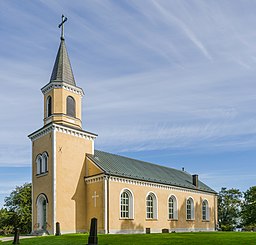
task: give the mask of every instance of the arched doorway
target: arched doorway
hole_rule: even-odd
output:
[[[47,229],[47,209],[48,201],[46,195],[42,194],[40,194],[37,199],[37,226],[39,230],[42,230],[46,231]]]

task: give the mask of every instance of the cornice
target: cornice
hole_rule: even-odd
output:
[[[103,174],[99,174],[101,175],[98,175],[90,177],[86,177],[85,180],[86,183],[89,184],[103,181],[104,178],[108,178],[110,182],[111,181],[114,182],[118,182],[135,185],[138,186],[143,186],[156,188],[161,189],[170,190],[174,190],[182,192],[193,193],[202,194],[211,196],[215,196],[215,194],[213,193],[206,192],[199,190],[194,190],[187,188],[178,187],[174,186],[161,184],[138,180],[121,177],[115,176],[110,176]]]
[[[63,133],[68,134],[73,136],[82,138],[94,141],[96,138],[98,136],[91,133],[74,129],[72,128],[66,127],[62,125],[55,124],[51,124],[47,126],[46,126],[27,136],[31,139],[32,142],[39,138],[48,134],[49,133],[54,131]]]
[[[52,81],[50,82],[44,86],[41,90],[43,94],[45,94],[51,90],[53,89],[57,89],[61,88],[74,93],[78,94],[82,96],[84,95],[83,89],[69,84],[61,81]]]

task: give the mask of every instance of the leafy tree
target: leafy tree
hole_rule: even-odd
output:
[[[241,211],[242,216],[243,224],[247,226],[252,226],[256,227],[256,186],[252,186],[254,187],[250,187],[245,193],[244,191],[244,201],[242,207],[242,213]]]
[[[0,216],[2,221],[0,223],[0,228],[4,228],[2,227],[7,226],[19,227],[22,233],[29,233],[31,230],[31,215],[32,211],[31,204],[32,206],[31,190],[32,186],[31,183],[26,183],[22,186],[18,186],[11,192],[10,196],[6,197],[5,200],[4,209],[1,209]]]
[[[218,196],[218,210],[219,224],[223,231],[224,230],[232,230],[234,226],[236,226],[239,222],[240,215],[241,203],[242,193],[237,189],[232,189],[222,188]]]

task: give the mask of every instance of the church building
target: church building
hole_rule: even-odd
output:
[[[48,233],[55,234],[56,230],[56,222],[60,223],[61,234],[68,233],[85,232],[90,229],[90,221],[95,216],[98,221],[98,231],[102,233],[129,233],[162,232],[162,229],[179,232],[184,231],[215,231],[217,223],[217,193],[198,179],[198,175],[192,175],[184,171],[166,167],[97,150],[94,144],[97,134],[86,131],[82,128],[82,111],[81,102],[84,95],[83,89],[77,86],[72,70],[64,39],[63,28],[64,19],[61,25],[62,31],[60,44],[50,80],[41,90],[44,98],[44,125],[28,136],[32,142],[32,231],[36,234]]]

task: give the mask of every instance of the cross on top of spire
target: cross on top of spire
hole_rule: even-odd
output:
[[[67,20],[67,16],[66,18],[63,14],[62,16],[62,21],[58,26],[60,29],[61,27],[61,40],[64,40],[64,24]]]

